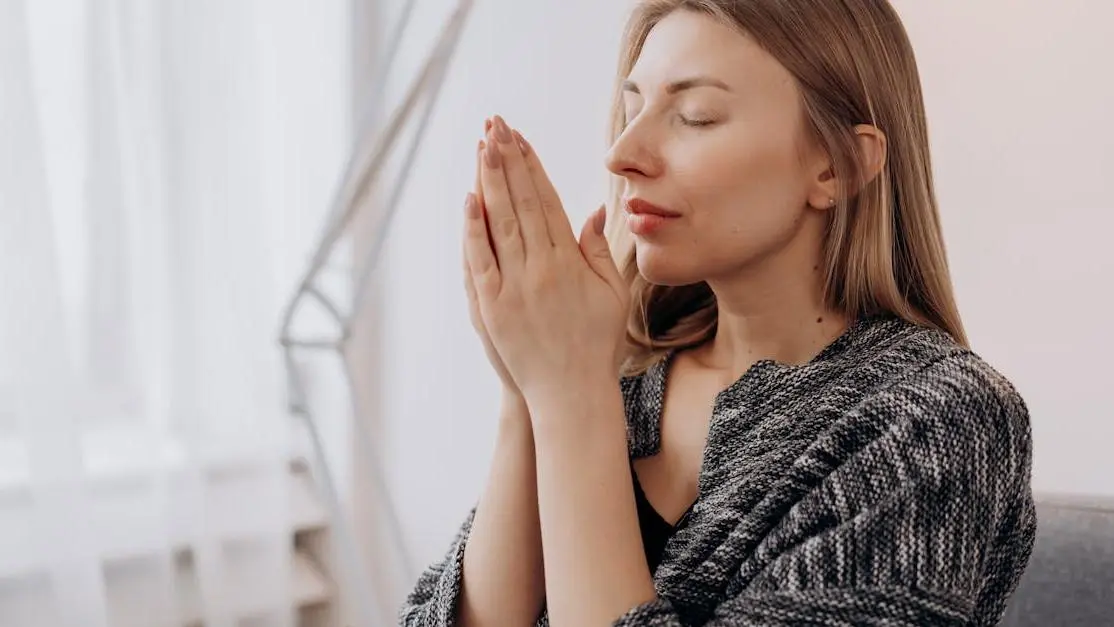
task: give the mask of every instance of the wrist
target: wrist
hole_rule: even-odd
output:
[[[625,409],[617,376],[601,376],[588,379],[569,380],[557,385],[534,389],[527,397],[529,420],[536,437],[565,437],[570,434],[582,434],[598,427],[606,429],[617,426],[625,430]],[[610,424],[614,416],[618,417],[617,425]]]
[[[501,428],[509,426],[516,428],[523,425],[528,429],[530,426],[529,409],[525,399],[521,394],[515,390],[504,389],[501,395],[499,414],[499,422]]]
[[[618,388],[620,378],[617,371],[600,367],[583,367],[576,370],[557,376],[542,380],[523,388],[521,393],[529,407],[537,403],[549,403],[581,400],[590,402],[594,398],[609,394],[613,388]]]
[[[516,388],[504,386],[501,390],[500,395],[500,403],[501,413],[504,414],[518,410],[525,411],[527,406],[525,399],[520,391]]]
[[[539,377],[520,388],[519,394],[531,408],[536,404],[559,402],[593,395],[606,394],[614,387],[618,387],[619,377],[618,370],[594,362],[586,363],[570,364],[561,372],[557,372],[545,378]]]

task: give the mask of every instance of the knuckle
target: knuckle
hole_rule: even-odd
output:
[[[516,282],[510,282],[506,285],[504,285],[498,296],[500,306],[500,310],[521,310],[521,304],[525,301],[523,287],[517,285]]]
[[[508,316],[502,311],[491,312],[490,321],[491,329],[498,333],[498,329],[504,329],[508,320]]]
[[[519,203],[520,210],[524,212],[537,212],[540,208],[540,201],[535,195],[528,195],[523,197]]]
[[[498,289],[498,277],[494,269],[489,267],[483,270],[476,275],[473,280],[472,289],[474,293],[487,295]]]
[[[539,265],[534,274],[533,281],[530,282],[534,292],[541,292],[546,291],[554,286],[558,282],[559,274],[555,269],[554,264],[548,263]]]
[[[558,198],[548,195],[543,195],[539,202],[545,212],[556,215],[563,215],[564,211]]]
[[[477,236],[485,232],[486,228],[484,225],[482,220],[468,220],[467,230],[468,236],[473,237]]]
[[[518,231],[518,225],[517,220],[513,217],[506,217],[499,220],[496,226],[496,230],[502,238],[513,241],[517,237]]]
[[[581,254],[578,248],[570,248],[566,246],[560,246],[554,248],[554,254],[557,263],[563,267],[567,268],[571,265],[577,263],[577,257]]]

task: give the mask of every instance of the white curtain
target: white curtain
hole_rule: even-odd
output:
[[[294,624],[290,464],[305,451],[285,405],[286,388],[276,336],[279,314],[321,221],[346,152],[350,103],[346,3],[254,0],[0,0],[0,627],[284,626]]]

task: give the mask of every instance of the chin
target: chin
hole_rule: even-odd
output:
[[[646,281],[655,285],[672,286],[680,286],[692,284],[704,280],[703,274],[697,270],[696,257],[692,252],[676,250],[669,247],[639,241],[636,245],[636,261],[639,272]]]

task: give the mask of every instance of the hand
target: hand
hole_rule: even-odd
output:
[[[468,297],[470,319],[473,327],[480,339],[487,357],[499,378],[502,384],[504,400],[512,400],[521,398],[521,392],[511,377],[498,353],[493,346],[481,315],[472,274],[468,263],[467,250],[469,223],[466,218],[465,225],[462,251],[465,289]],[[482,212],[484,204],[481,177],[482,159],[485,142],[481,140],[477,148],[476,159],[476,170],[474,190],[476,201]],[[485,124],[485,133],[491,129],[491,123],[489,119]]]
[[[602,232],[606,215],[602,206],[584,224],[578,243],[558,196],[532,148],[518,132],[512,132],[498,116],[487,137],[481,167],[482,207],[476,195],[468,195],[466,218],[466,254],[481,318],[510,376],[526,398],[542,390],[568,394],[568,387],[603,377],[618,377],[617,362],[623,338],[629,296]]]

